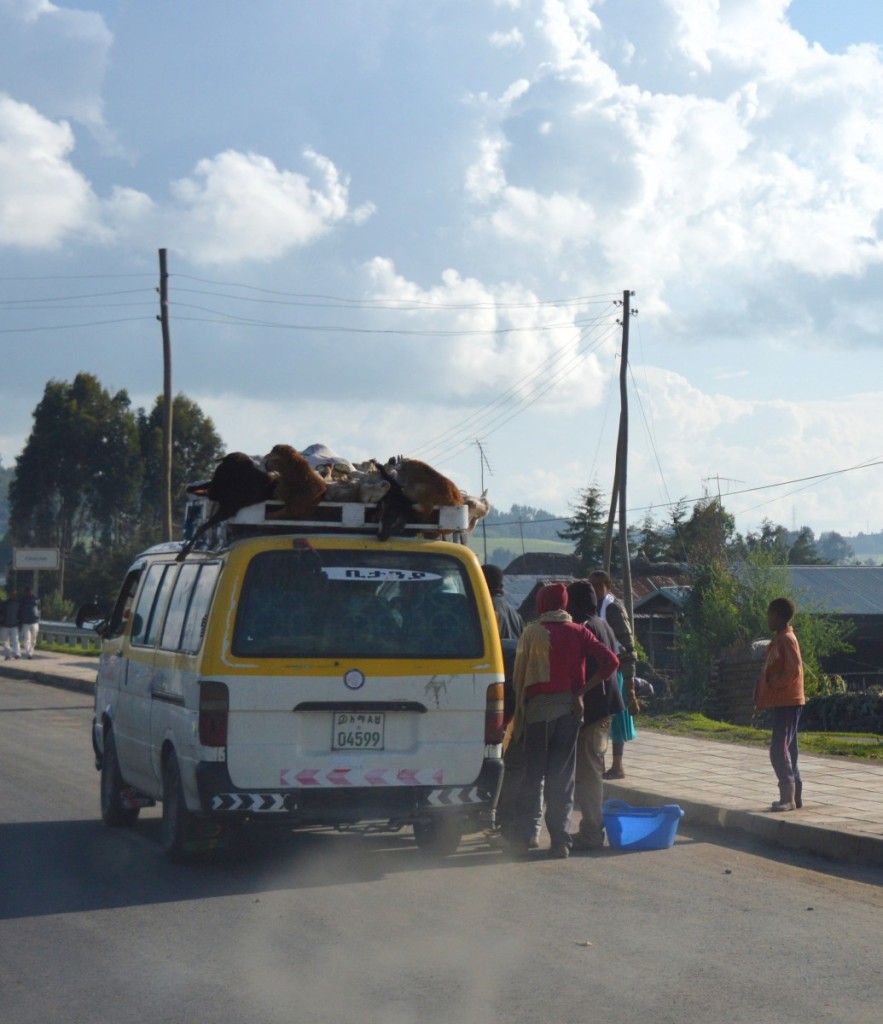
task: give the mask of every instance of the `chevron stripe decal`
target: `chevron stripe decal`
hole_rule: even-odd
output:
[[[285,803],[285,795],[279,794],[241,793],[233,794],[219,794],[214,796],[212,800],[212,810],[219,811],[246,811],[262,813],[284,812],[286,808]]]
[[[460,788],[441,789],[433,790],[428,797],[429,806],[442,807],[484,802],[476,787],[462,787]]]

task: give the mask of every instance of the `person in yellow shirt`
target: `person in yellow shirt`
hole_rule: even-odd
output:
[[[772,734],[770,746],[770,759],[779,783],[779,800],[772,802],[771,810],[778,812],[790,811],[802,807],[802,785],[798,764],[798,731],[800,715],[805,702],[803,665],[799,643],[790,623],[795,613],[795,605],[789,598],[779,597],[770,602],[767,613],[768,626],[774,635],[770,643],[764,665],[755,689],[755,705],[759,710],[770,709],[772,713]]]

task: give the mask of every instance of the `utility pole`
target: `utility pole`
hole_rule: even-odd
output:
[[[171,346],[168,309],[167,268],[167,250],[162,247],[159,251],[159,260],[160,282],[158,291],[160,296],[160,314],[157,318],[161,322],[163,347],[163,393],[164,399],[163,422],[162,495],[163,501],[163,539],[170,542],[173,536],[172,523],[172,496],[171,491],[173,436],[173,402],[172,391]]]
[[[630,623],[634,623],[632,584],[626,517],[627,511],[628,420],[628,399],[627,388],[629,325],[632,313],[630,305],[631,291],[623,290],[622,344],[621,351],[620,382],[621,413],[618,445],[619,513],[620,548],[622,568],[624,602]]]
[[[619,512],[619,541],[623,583],[623,600],[629,619],[633,623],[633,597],[626,517],[627,507],[628,423],[628,396],[627,391],[629,324],[632,316],[637,314],[637,310],[631,311],[630,300],[633,293],[624,289],[622,302],[623,314],[621,323],[622,333],[620,376],[620,398],[621,404],[613,487],[605,540],[604,559],[604,568],[609,573],[612,560],[612,537],[617,508]]]

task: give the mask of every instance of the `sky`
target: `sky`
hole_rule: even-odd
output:
[[[369,0],[129,0],[69,3],[0,0],[0,460],[9,467],[23,449],[46,383],[89,371],[112,393],[126,389],[135,408],[151,408],[163,385],[158,253],[167,250],[173,385],[210,415],[227,449],[263,454],[276,444],[325,444],[352,461],[401,454],[430,462],[471,494],[485,489],[497,509],[523,504],[565,515],[590,484],[610,495],[619,422],[624,293],[629,292],[627,515],[665,521],[674,502],[719,495],[743,534],[765,521],[850,535],[883,530],[883,17],[878,0]]]

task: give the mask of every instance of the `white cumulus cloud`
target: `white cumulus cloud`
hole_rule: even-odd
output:
[[[322,237],[335,225],[349,218],[360,224],[373,212],[369,203],[352,210],[349,206],[349,181],[341,177],[332,161],[308,148],[304,155],[320,178],[316,184],[307,175],[279,168],[268,158],[257,154],[229,151],[199,161],[192,176],[173,182],[173,193],[176,203],[174,247],[195,261],[208,264],[226,264],[249,260],[272,260]]]
[[[72,166],[69,157],[74,147],[74,134],[66,122],[54,123],[30,106],[0,95],[0,245],[30,249],[53,248],[75,232],[95,233],[96,198],[87,179]]]

